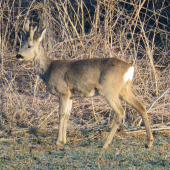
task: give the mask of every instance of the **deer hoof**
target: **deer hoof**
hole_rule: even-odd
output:
[[[104,144],[103,147],[103,149],[106,149],[110,146],[108,144]]]
[[[60,141],[57,141],[56,144],[59,148],[60,147],[63,145]]]

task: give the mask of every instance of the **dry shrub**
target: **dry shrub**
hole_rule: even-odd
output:
[[[43,45],[50,57],[57,59],[80,59],[98,57],[117,57],[135,65],[135,72],[133,84],[133,92],[147,107],[170,86],[170,73],[169,69],[170,55],[169,51],[170,47],[170,26],[169,22],[170,12],[170,4],[168,0],[160,1],[152,1],[146,0],[142,1],[114,1],[100,0],[96,1],[80,0],[41,0],[26,1],[24,0],[16,0],[12,1],[0,1],[0,45],[1,63],[0,67],[1,71],[0,87],[1,101],[0,129],[10,129],[20,127],[55,127],[58,123],[58,99],[47,92],[44,84],[34,72],[34,69],[30,63],[16,61],[15,56],[22,40],[19,32],[28,17],[34,25],[39,25],[39,31],[45,26],[48,30]],[[87,123],[86,120],[93,119],[95,114],[97,120],[103,124],[107,124],[107,121],[113,118],[111,109],[101,97],[96,97],[93,99],[84,99],[76,98],[74,102],[70,124],[74,125]],[[149,118],[151,123],[168,123],[170,120],[170,104],[169,91],[163,97],[159,99],[149,111]],[[126,122],[130,124],[137,119],[136,114],[129,106],[124,104],[127,114]]]

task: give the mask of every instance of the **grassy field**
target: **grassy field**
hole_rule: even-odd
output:
[[[151,149],[145,149],[146,138],[145,133],[141,134],[142,133],[127,134],[124,132],[120,131],[117,133],[110,146],[106,151],[101,148],[106,138],[107,132],[101,131],[101,128],[94,131],[92,127],[92,129],[80,129],[76,131],[68,131],[68,140],[67,144],[60,148],[57,148],[55,144],[57,131],[52,129],[28,130],[23,130],[11,132],[11,134],[6,134],[4,131],[3,137],[0,141],[0,165],[1,169],[155,169],[170,169],[170,132],[158,133],[154,133],[154,143]]]
[[[102,130],[100,126],[96,126],[100,129],[89,128],[87,129],[81,129],[74,131],[68,131],[68,140],[67,144],[62,147],[58,148],[55,144],[57,131],[53,129],[49,129],[29,130],[28,129],[17,131],[11,132],[11,134],[4,133],[0,141],[0,163],[1,169],[170,169],[170,132],[154,133],[154,143],[151,149],[145,149],[146,138],[145,133],[141,133],[127,134],[125,132],[119,131],[116,135],[111,144],[109,148],[105,150],[101,148],[106,138],[107,132]]]
[[[170,4],[169,0],[159,1],[152,1],[148,0],[142,1],[116,0],[118,1],[97,0],[35,0],[31,1],[23,0],[8,1],[2,0],[0,2],[0,169],[170,169],[170,63]],[[96,97],[91,99],[87,98],[77,98],[73,100],[73,106],[68,127],[68,140],[66,145],[60,148],[55,145],[58,133],[59,116],[58,114],[59,102],[57,97],[48,93],[45,85],[36,74],[36,72],[31,62],[17,62],[16,55],[21,45],[22,39],[19,31],[23,26],[28,18],[34,26],[38,26],[38,31],[45,27],[47,31],[43,46],[45,50],[50,58],[59,60],[64,59],[72,60],[92,58],[116,57],[134,65],[135,71],[132,88],[133,92],[142,103],[146,106],[148,115],[154,138],[154,143],[151,149],[145,149],[146,137],[143,122],[139,123],[141,119],[138,113],[128,105],[122,102],[126,112],[126,116],[112,142],[110,148],[104,151],[101,147],[104,143],[114,121],[114,112],[102,97]]]

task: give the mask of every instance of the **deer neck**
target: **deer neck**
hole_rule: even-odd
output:
[[[39,74],[40,77],[45,81],[46,81],[50,65],[52,61],[47,55],[42,46],[40,46],[38,51],[36,53],[36,57],[34,63],[36,69],[36,73]]]

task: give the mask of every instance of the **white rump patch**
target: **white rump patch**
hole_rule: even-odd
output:
[[[125,82],[130,79],[131,81],[133,79],[134,71],[134,67],[132,65],[132,68],[131,66],[125,74],[124,77]]]

